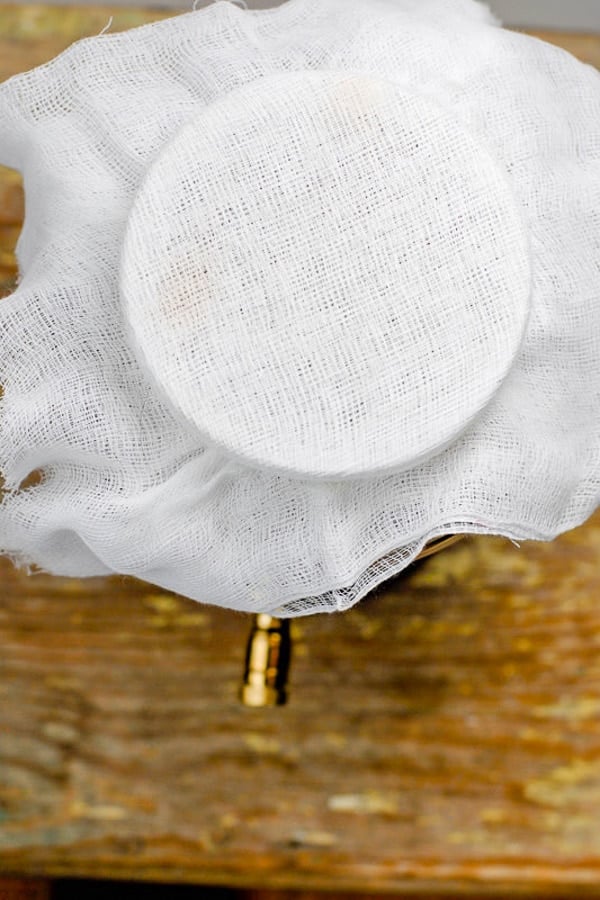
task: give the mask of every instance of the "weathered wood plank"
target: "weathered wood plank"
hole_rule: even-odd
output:
[[[45,62],[79,39],[99,34],[112,17],[111,31],[123,30],[173,15],[169,12],[157,10],[150,11],[101,5],[84,8],[73,6],[48,6],[41,4],[0,4],[0,80]]]
[[[5,879],[0,876],[0,900],[50,900],[50,883],[45,880],[29,879],[25,880],[19,879]]]
[[[596,34],[583,34],[569,33],[569,34],[544,30],[530,30],[526,32],[540,39],[563,48],[585,62],[600,68],[600,37]]]
[[[528,544],[520,550],[503,540],[475,538],[427,561],[404,580],[344,616],[310,618],[296,624],[290,705],[276,710],[247,710],[237,700],[248,618],[202,607],[139,583],[99,579],[82,581],[20,576],[4,565],[0,611],[0,810],[0,870],[18,872],[124,877],[237,885],[385,890],[443,886],[479,894],[512,887],[531,893],[579,888],[600,894],[600,566],[600,517],[551,545]]]

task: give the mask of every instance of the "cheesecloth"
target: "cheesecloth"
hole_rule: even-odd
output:
[[[344,609],[405,567],[434,536],[463,532],[547,540],[585,520],[600,503],[600,75],[565,52],[529,37],[503,30],[475,0],[291,0],[276,9],[251,13],[228,1],[127,32],[81,40],[50,63],[0,84],[0,162],[23,172],[27,215],[17,251],[21,277],[16,292],[0,303],[0,473],[5,481],[0,513],[0,553],[60,575],[130,574],[203,602],[285,616]],[[33,487],[22,484],[35,469],[43,476]]]

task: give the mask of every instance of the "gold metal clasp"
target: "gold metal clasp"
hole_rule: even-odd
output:
[[[259,614],[254,617],[252,629],[248,640],[243,684],[239,694],[243,704],[249,707],[261,707],[281,705],[285,704],[287,699],[286,691],[291,653],[290,623],[288,619],[280,619],[267,614]],[[462,534],[436,538],[428,542],[416,558],[421,560],[447,548],[463,538]]]
[[[261,707],[285,704],[287,698],[286,691],[291,652],[289,620],[276,618],[266,614],[257,614],[248,641],[243,685],[240,694],[240,698],[243,704],[250,707]]]

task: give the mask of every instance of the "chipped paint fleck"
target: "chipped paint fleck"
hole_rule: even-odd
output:
[[[63,744],[73,744],[79,737],[79,733],[77,729],[67,723],[55,722],[50,721],[44,724],[42,729],[43,735],[52,741]]]
[[[172,625],[174,619],[170,616],[156,615],[149,618],[149,624],[154,628],[160,629],[167,628]]]
[[[480,819],[483,824],[500,824],[506,822],[507,819],[506,810],[499,808],[492,807],[481,810]]]
[[[259,754],[271,755],[279,753],[282,749],[279,741],[274,738],[267,737],[259,733],[251,732],[247,732],[243,734],[243,741],[248,748]]]
[[[175,617],[173,621],[177,626],[184,627],[204,627],[210,622],[209,617],[206,613],[198,612],[193,612],[191,613],[184,613]]]
[[[541,742],[546,739],[546,735],[541,731],[532,727],[528,726],[520,730],[518,734],[519,738],[524,741]]]
[[[148,619],[151,627],[159,629],[176,627],[187,628],[203,628],[209,626],[210,618],[207,613],[195,610],[189,611],[189,605],[172,596],[165,594],[149,594],[144,597],[144,605],[155,614]]]
[[[220,816],[219,821],[220,826],[227,829],[231,829],[236,828],[240,823],[240,819],[235,813],[229,812]]]
[[[44,683],[48,688],[63,691],[75,691],[80,689],[81,685],[79,681],[72,677],[65,676],[58,674],[52,674],[44,677]]]
[[[522,637],[513,642],[512,646],[515,651],[519,653],[530,653],[534,649],[534,645],[530,639]]]
[[[337,749],[345,747],[348,743],[348,736],[344,734],[337,732],[328,732],[324,734],[324,738],[327,744]]]
[[[143,597],[144,605],[160,615],[171,614],[175,613],[180,609],[180,604],[178,600],[172,596],[165,594],[148,594]]]
[[[314,831],[298,830],[291,835],[289,842],[290,845],[295,846],[319,847],[323,848],[333,846],[338,843],[338,837],[330,832],[320,831]]]
[[[534,708],[532,713],[538,718],[543,718],[560,719],[569,721],[581,721],[586,719],[595,718],[600,714],[600,698],[591,696],[582,696],[580,697],[561,697],[556,703],[547,705],[541,705]]]
[[[369,640],[376,636],[383,626],[383,621],[367,614],[362,613],[357,610],[353,610],[352,615],[352,623],[356,628],[360,637],[366,640]]]
[[[590,802],[592,794],[600,799],[600,761],[591,762],[575,758],[569,765],[555,768],[542,778],[535,779],[525,784],[524,789],[524,795],[528,800],[541,805],[555,807],[561,807],[574,803],[581,803],[583,795]]]
[[[127,812],[124,808],[113,805],[91,805],[81,802],[71,804],[70,813],[74,818],[82,818],[103,821],[115,821],[127,818]]]
[[[363,814],[383,814],[394,815],[399,813],[399,804],[397,799],[392,796],[375,791],[371,791],[363,793],[331,795],[327,801],[327,808],[336,812],[345,812]]]

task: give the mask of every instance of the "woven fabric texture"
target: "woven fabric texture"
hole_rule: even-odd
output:
[[[82,40],[49,64],[0,84],[0,162],[23,171],[28,212],[18,247],[20,282],[14,294],[0,303],[0,470],[5,486],[0,511],[0,550],[19,563],[66,575],[131,574],[203,602],[288,616],[348,608],[382,580],[403,569],[432,537],[461,531],[547,540],[585,520],[600,503],[600,74],[557,48],[502,28],[473,0],[290,0],[277,9],[251,13],[228,1],[129,32]],[[42,470],[39,484],[21,486],[33,470]]]

